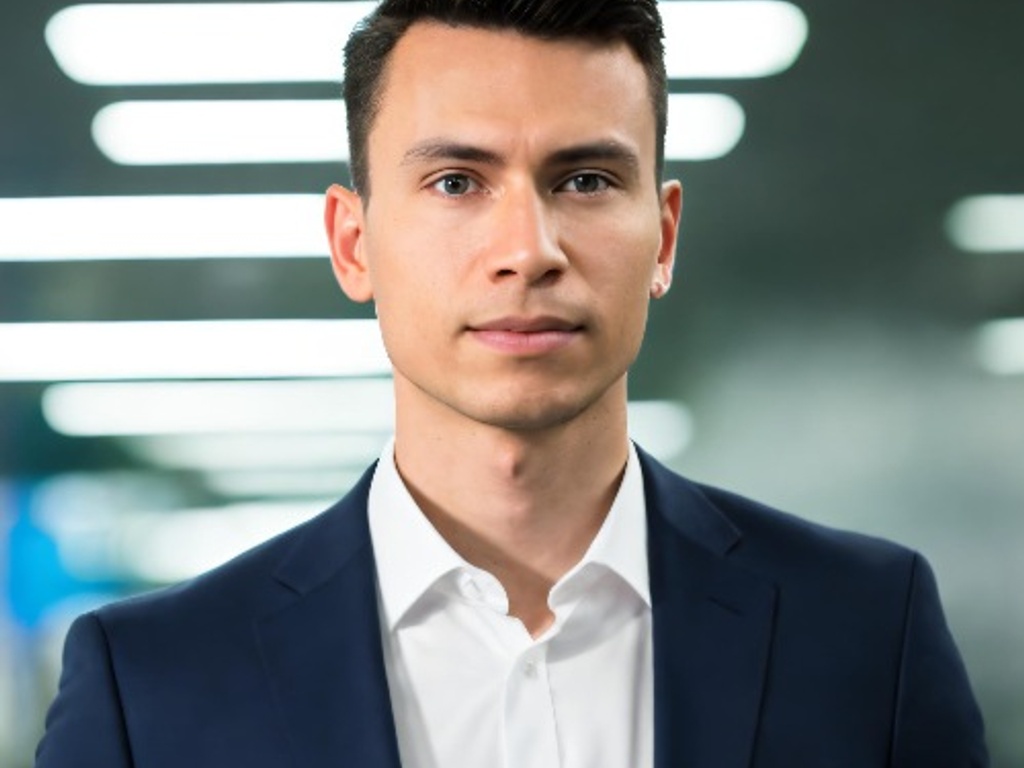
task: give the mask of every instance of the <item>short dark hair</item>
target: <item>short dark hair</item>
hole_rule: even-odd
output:
[[[546,40],[581,39],[603,42],[624,41],[645,69],[656,123],[656,172],[660,178],[664,160],[664,139],[667,126],[667,89],[664,62],[663,28],[656,0],[383,0],[374,11],[357,25],[345,47],[345,74],[343,94],[346,107],[352,182],[355,189],[365,197],[369,194],[368,135],[381,105],[384,74],[392,50],[408,28],[418,21],[434,21],[450,25],[509,30]]]

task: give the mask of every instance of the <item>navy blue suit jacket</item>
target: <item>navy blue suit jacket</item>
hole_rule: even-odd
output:
[[[987,765],[981,719],[956,648],[945,623],[932,572],[919,555],[887,542],[816,526],[725,492],[692,484],[641,453],[648,510],[655,683],[655,752],[657,768],[964,768]],[[76,620],[67,637],[61,685],[37,754],[37,768],[226,768],[400,768],[383,660],[372,549],[366,515],[369,472],[341,502],[311,521],[184,585],[101,608]]]

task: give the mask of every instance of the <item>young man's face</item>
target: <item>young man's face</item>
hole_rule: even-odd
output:
[[[373,299],[394,370],[400,409],[426,416],[465,419],[516,431],[555,427],[597,406],[625,402],[625,372],[640,350],[650,295],[662,293],[670,280],[681,193],[675,182],[659,189],[655,179],[655,122],[644,70],[625,44],[598,45],[574,41],[547,42],[509,32],[419,22],[411,27],[394,49],[384,80],[382,105],[368,136],[369,201],[335,186],[329,193],[327,217],[335,270],[346,294],[358,301]]]

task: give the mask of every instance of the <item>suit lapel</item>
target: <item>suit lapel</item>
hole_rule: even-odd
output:
[[[282,607],[257,622],[256,629],[270,682],[279,704],[297,766],[304,768],[344,768],[348,766],[373,766],[377,768],[399,768],[398,750],[382,651],[375,572],[366,514],[366,500],[372,469],[344,500],[310,524],[277,572],[277,579],[293,593]]]
[[[648,512],[648,539],[653,625],[655,705],[655,768],[747,768],[752,757],[767,666],[775,603],[775,587],[733,564],[725,555],[738,544],[742,535],[694,486],[642,454]]]

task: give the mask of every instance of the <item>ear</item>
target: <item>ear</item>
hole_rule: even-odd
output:
[[[652,298],[659,298],[667,293],[672,281],[679,227],[682,208],[682,187],[679,181],[673,180],[662,184],[660,195],[660,213],[661,243],[652,279],[650,291]]]
[[[365,253],[364,232],[364,213],[363,202],[357,193],[336,184],[327,189],[325,211],[325,225],[330,247],[333,272],[344,293],[354,301],[362,303],[373,299],[373,291]]]

